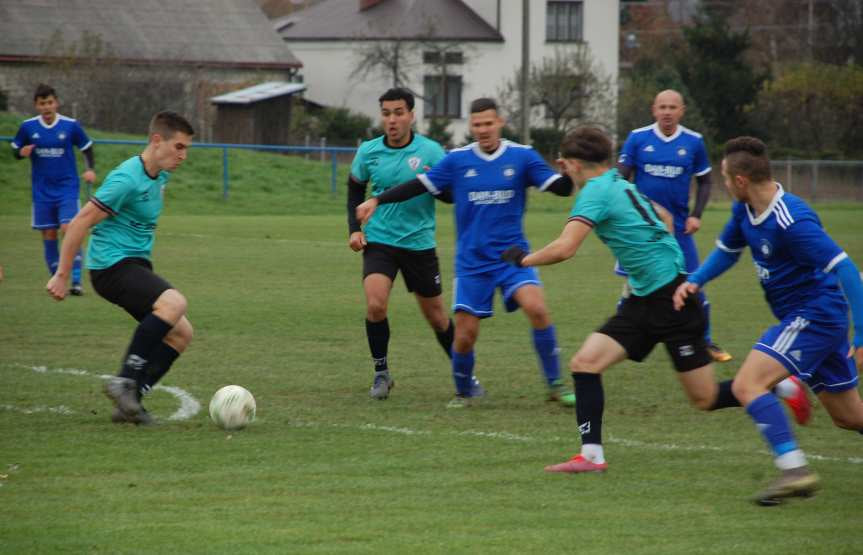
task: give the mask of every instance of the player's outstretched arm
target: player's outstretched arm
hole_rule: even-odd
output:
[[[75,256],[80,249],[88,230],[93,226],[107,217],[108,213],[99,208],[92,202],[88,202],[69,223],[62,244],[58,268],[45,287],[49,294],[57,301],[63,300],[66,295],[66,286]]]
[[[863,280],[857,267],[850,258],[845,258],[834,266],[833,270],[839,279],[846,298],[851,309],[853,325],[854,326],[853,347],[855,361],[858,371],[863,371]]]
[[[554,264],[568,259],[575,255],[580,246],[589,234],[592,228],[581,220],[574,219],[569,221],[558,238],[536,252],[528,254],[521,260],[521,266],[538,266]]]

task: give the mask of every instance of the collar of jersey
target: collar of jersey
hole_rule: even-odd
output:
[[[386,134],[383,135],[383,146],[389,149],[396,150],[401,150],[406,148],[413,144],[415,137],[414,131],[410,131],[410,140],[404,145],[397,147],[392,146],[387,143]]]
[[[491,154],[485,153],[479,146],[478,142],[473,143],[472,148],[473,151],[476,156],[485,161],[492,161],[498,158],[503,155],[509,145],[509,141],[505,139],[501,139],[500,144],[497,150]]]
[[[55,113],[55,117],[53,123],[49,125],[45,123],[45,122],[41,114],[38,116],[38,120],[41,126],[46,129],[51,129],[57,125],[61,118],[60,113]]]
[[[777,187],[777,191],[768,206],[756,219],[753,215],[750,205],[746,202],[745,206],[750,222],[753,226],[759,225],[767,219],[773,211],[775,206],[784,194],[784,190],[779,182],[774,182]]]
[[[651,127],[652,127],[654,134],[661,140],[667,143],[673,141],[681,135],[683,131],[683,127],[678,123],[676,130],[671,136],[667,136],[663,134],[659,127],[658,123],[654,123]]]

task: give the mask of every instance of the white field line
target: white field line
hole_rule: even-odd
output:
[[[165,391],[177,399],[180,403],[179,408],[167,419],[177,421],[186,420],[196,415],[201,409],[200,403],[189,393],[178,387],[158,384],[152,389]],[[85,370],[72,368],[60,368],[50,369],[44,366],[38,366],[16,365],[39,373],[50,373],[80,376],[92,376],[103,380],[107,380],[114,376],[105,374],[95,375]],[[24,414],[30,414],[34,412],[54,412],[60,414],[74,414],[72,410],[62,405],[58,407],[36,407],[32,409],[10,408],[12,405],[0,405],[0,409],[7,410],[14,410],[18,412],[31,411]]]

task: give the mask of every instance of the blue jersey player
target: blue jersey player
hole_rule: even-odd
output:
[[[23,122],[11,144],[15,157],[19,159],[29,158],[31,162],[32,202],[32,227],[42,233],[45,260],[50,274],[54,275],[59,261],[58,238],[58,229],[65,233],[67,225],[79,210],[79,185],[74,148],[81,150],[87,166],[82,176],[90,185],[96,180],[92,143],[79,123],[74,119],[62,115],[57,112],[59,104],[55,90],[48,85],[40,84],[34,93],[34,103],[39,115]],[[83,293],[81,282],[81,253],[77,252],[73,264],[71,294],[78,296]]]
[[[163,207],[163,192],[171,173],[185,161],[194,130],[186,119],[174,112],[159,112],[150,121],[148,144],[141,154],[128,159],[109,173],[101,186],[70,223],[57,271],[45,287],[55,300],[64,300],[65,286],[75,253],[92,227],[87,263],[94,289],[100,296],[122,308],[139,322],[128,348],[119,374],[106,384],[105,393],[115,405],[112,420],[118,423],[148,424],[153,421],[141,403],[142,395],[162,378],[191,341],[193,329],[186,315],[187,299],[152,269],[151,254],[158,220]]]
[[[722,170],[725,185],[737,202],[714,250],[702,266],[675,292],[675,305],[682,306],[686,298],[736,263],[745,247],[749,247],[766,300],[779,323],[765,331],[757,341],[735,377],[732,390],[763,434],[773,453],[782,475],[754,498],[761,505],[774,505],[789,497],[811,495],[818,486],[818,478],[808,467],[803,452],[799,449],[786,417],[768,388],[790,374],[809,384],[838,427],[863,431],[863,403],[857,390],[859,369],[863,366],[863,283],[857,268],[844,250],[826,234],[816,213],[801,199],[787,192],[771,179],[769,161],[764,143],[753,137],[737,137],[726,144]],[[849,348],[849,305],[853,319],[853,346]]]
[[[507,311],[523,308],[532,325],[534,345],[544,373],[550,399],[569,405],[574,404],[574,395],[561,384],[556,336],[544,298],[538,274],[532,268],[514,268],[499,258],[506,248],[514,244],[529,248],[522,228],[528,187],[566,196],[572,193],[572,182],[551,169],[531,147],[502,140],[501,133],[504,123],[493,100],[482,98],[471,102],[470,129],[476,142],[452,151],[429,171],[360,205],[357,210],[359,220],[369,219],[379,204],[403,201],[430,191],[434,195],[451,194],[454,203],[457,235],[453,308],[455,312],[455,335],[451,360],[457,396],[450,402],[449,407],[464,407],[485,392],[473,377],[474,347],[479,331],[480,320],[491,316],[495,289],[501,292]]]
[[[618,162],[618,168],[622,176],[636,184],[639,191],[671,213],[674,219],[674,234],[684,254],[687,272],[693,272],[699,266],[699,257],[692,235],[700,229],[702,213],[709,199],[711,184],[711,168],[703,139],[701,135],[678,124],[686,111],[682,96],[675,90],[665,90],[656,95],[652,108],[655,123],[632,131],[623,145]],[[733,357],[711,340],[710,305],[702,291],[699,298],[707,318],[706,339],[711,356],[718,362],[726,362]],[[693,175],[697,182],[697,194],[693,209],[689,209],[690,185]],[[625,276],[625,269],[618,264],[615,271]]]

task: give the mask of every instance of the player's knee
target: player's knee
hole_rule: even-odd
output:
[[[581,353],[577,353],[570,359],[570,371],[573,373],[596,373],[600,362],[594,357]]]
[[[154,305],[154,313],[168,321],[176,322],[185,315],[188,307],[188,302],[184,295],[174,289],[169,289],[162,293]]]
[[[385,301],[378,299],[369,299],[367,303],[367,319],[373,322],[377,322],[381,321],[387,317],[387,304]]]
[[[174,326],[166,337],[166,342],[176,349],[179,352],[183,352],[191,342],[194,335],[194,329],[190,322],[185,318],[181,318],[179,322]]]
[[[457,352],[464,353],[468,352],[473,349],[477,339],[478,334],[473,330],[459,330],[457,327],[454,339],[453,347]]]
[[[689,400],[691,405],[698,410],[707,411],[712,409],[716,398],[710,396],[704,395],[697,395],[691,395]]]

